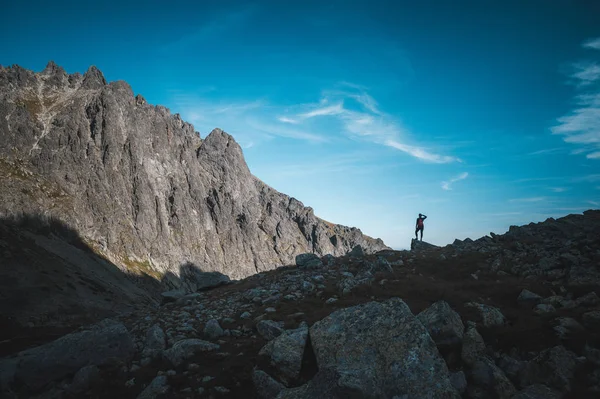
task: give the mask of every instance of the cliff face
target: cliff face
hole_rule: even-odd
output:
[[[137,269],[147,266],[158,273],[177,272],[181,265],[190,263],[205,271],[218,271],[235,279],[292,262],[296,254],[305,253],[343,255],[358,244],[369,253],[386,248],[383,242],[363,235],[360,230],[328,223],[316,217],[312,209],[264,184],[250,173],[240,147],[231,136],[217,128],[203,140],[191,125],[164,107],[149,105],[140,95],[135,96],[128,84],[122,81],[107,83],[100,71],[92,66],[84,75],[68,73],[50,62],[44,71],[37,73],[15,66],[0,69],[0,215],[44,214],[56,217],[78,231],[85,242],[120,266]]]

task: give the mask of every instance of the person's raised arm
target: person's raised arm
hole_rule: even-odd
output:
[[[423,214],[422,217],[424,219],[428,218],[427,217],[427,216]]]

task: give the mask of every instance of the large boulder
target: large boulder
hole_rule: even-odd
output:
[[[266,344],[259,352],[259,356],[263,356],[269,359],[269,366],[273,371],[273,375],[279,379],[288,386],[297,381],[300,376],[301,367],[308,336],[308,326],[299,327],[301,328],[286,331]]]
[[[256,389],[258,398],[261,399],[273,399],[286,387],[261,370],[254,370],[252,377],[253,382]]]
[[[177,342],[169,349],[164,352],[164,357],[171,362],[172,365],[176,367],[183,363],[187,359],[198,353],[212,351],[219,349],[220,345],[198,339],[190,338],[192,339],[185,339]]]
[[[280,323],[272,320],[260,320],[256,326],[258,333],[267,340],[271,340],[277,337],[283,333],[283,329]]]
[[[181,267],[182,278],[185,284],[193,291],[201,291],[231,283],[230,278],[226,275],[219,272],[203,272],[194,267],[188,267]]]
[[[303,268],[312,269],[319,268],[323,266],[323,262],[316,254],[310,253],[303,253],[305,254],[300,254],[296,256],[295,260],[296,264],[299,268]]]
[[[526,386],[534,384],[545,384],[562,392],[571,391],[571,382],[575,374],[575,370],[580,365],[576,354],[568,350],[562,346],[556,346],[543,351],[526,365],[520,374],[521,385]]]
[[[500,399],[509,399],[516,393],[516,389],[510,380],[506,376],[502,370],[492,361],[486,357],[482,357],[474,363],[470,372],[472,384],[478,386],[488,397],[492,397]]]
[[[319,370],[317,374],[306,384],[299,387],[288,389],[283,389],[275,399],[346,399],[373,398],[378,396],[373,396],[363,390],[362,386],[355,386],[349,381],[338,370],[329,368]]]
[[[160,397],[168,392],[169,388],[167,381],[167,377],[163,375],[162,376],[158,376],[154,378],[151,382],[137,397],[137,399],[154,399]]]
[[[215,319],[210,319],[212,320],[208,320],[205,326],[204,330],[204,334],[208,339],[213,340],[218,338],[224,335],[224,331],[217,320]]]
[[[593,331],[600,332],[600,310],[597,310],[593,311],[587,312],[582,315],[582,320],[584,325],[588,328]]]
[[[467,330],[464,335],[462,348],[461,357],[464,363],[471,366],[481,357],[485,354],[486,350],[486,346],[483,339],[477,330],[475,323],[469,322]]]
[[[423,324],[438,347],[445,346],[459,345],[463,338],[464,326],[459,314],[454,311],[446,301],[438,301],[417,315],[418,320]]]
[[[166,337],[164,332],[158,324],[155,324],[149,328],[146,333],[145,346],[145,351],[160,351],[165,349],[166,343]]]
[[[547,386],[542,384],[534,384],[522,390],[512,397],[512,399],[560,399],[561,395]]]
[[[439,397],[450,398],[460,397],[451,384],[447,367],[440,355],[436,346],[425,328],[411,312],[407,305],[400,298],[393,298],[384,302],[372,302],[337,311],[312,326],[310,330],[311,341],[320,371],[329,370],[324,381],[335,381],[335,391],[339,396],[344,392],[353,392],[361,397],[388,398],[405,395],[411,398]],[[318,379],[304,388],[313,393]]]
[[[423,241],[415,240],[417,239],[412,239],[411,242],[411,251],[423,251],[435,249],[439,248],[441,248],[437,246]]]
[[[519,305],[526,307],[532,307],[539,304],[542,300],[543,298],[539,295],[532,292],[526,289],[523,289],[519,295],[517,299]]]
[[[465,305],[467,307],[474,308],[478,311],[481,318],[482,322],[485,327],[495,327],[504,325],[506,321],[505,317],[498,308],[488,305],[478,303],[470,302]]]
[[[30,391],[39,390],[49,383],[75,373],[85,366],[91,365],[102,366],[113,362],[117,360],[128,361],[132,358],[135,349],[133,341],[126,327],[121,323],[107,319],[87,329],[66,335],[50,343],[21,352],[16,357],[6,360],[0,365],[2,370],[9,370],[2,372],[2,381],[4,388],[14,382],[23,385]]]

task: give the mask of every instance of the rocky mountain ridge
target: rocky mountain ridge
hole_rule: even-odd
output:
[[[600,268],[600,211],[587,211],[582,215],[573,215],[526,226],[512,227],[506,234],[456,242],[443,248],[418,244],[412,251],[384,250],[370,256],[357,248],[344,257],[303,254],[296,257],[296,264],[252,276],[229,285],[200,293],[170,293],[161,306],[151,306],[83,329],[52,342],[0,360],[0,383],[7,396],[85,397],[192,398],[460,398],[592,398],[600,395],[600,281],[594,277]]]
[[[203,140],[192,126],[162,106],[152,106],[140,95],[135,96],[128,84],[121,81],[108,83],[97,68],[91,66],[85,74],[69,74],[51,61],[41,73],[35,73],[17,66],[0,68],[0,215],[50,215],[76,230],[93,250],[128,272],[147,272],[160,278],[172,274],[179,277],[181,265],[194,265],[200,272],[220,272],[233,280],[293,262],[295,256],[301,253],[343,255],[359,244],[369,253],[388,247],[380,240],[365,236],[359,229],[331,224],[315,216],[312,209],[266,185],[250,173],[240,147],[231,136],[217,128]]]

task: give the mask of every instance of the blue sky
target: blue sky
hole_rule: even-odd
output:
[[[96,65],[109,80],[125,80],[152,104],[163,104],[195,126],[203,138],[216,126],[232,134],[241,145],[251,171],[264,182],[314,208],[316,214],[329,221],[357,227],[395,248],[408,248],[418,212],[428,214],[424,238],[440,246],[465,237],[477,238],[492,231],[502,233],[510,226],[600,207],[600,3],[592,1],[351,1],[220,1],[177,1],[63,2],[59,5],[46,2],[5,2],[0,19],[0,65],[17,64],[40,72],[51,59],[71,73]]]

